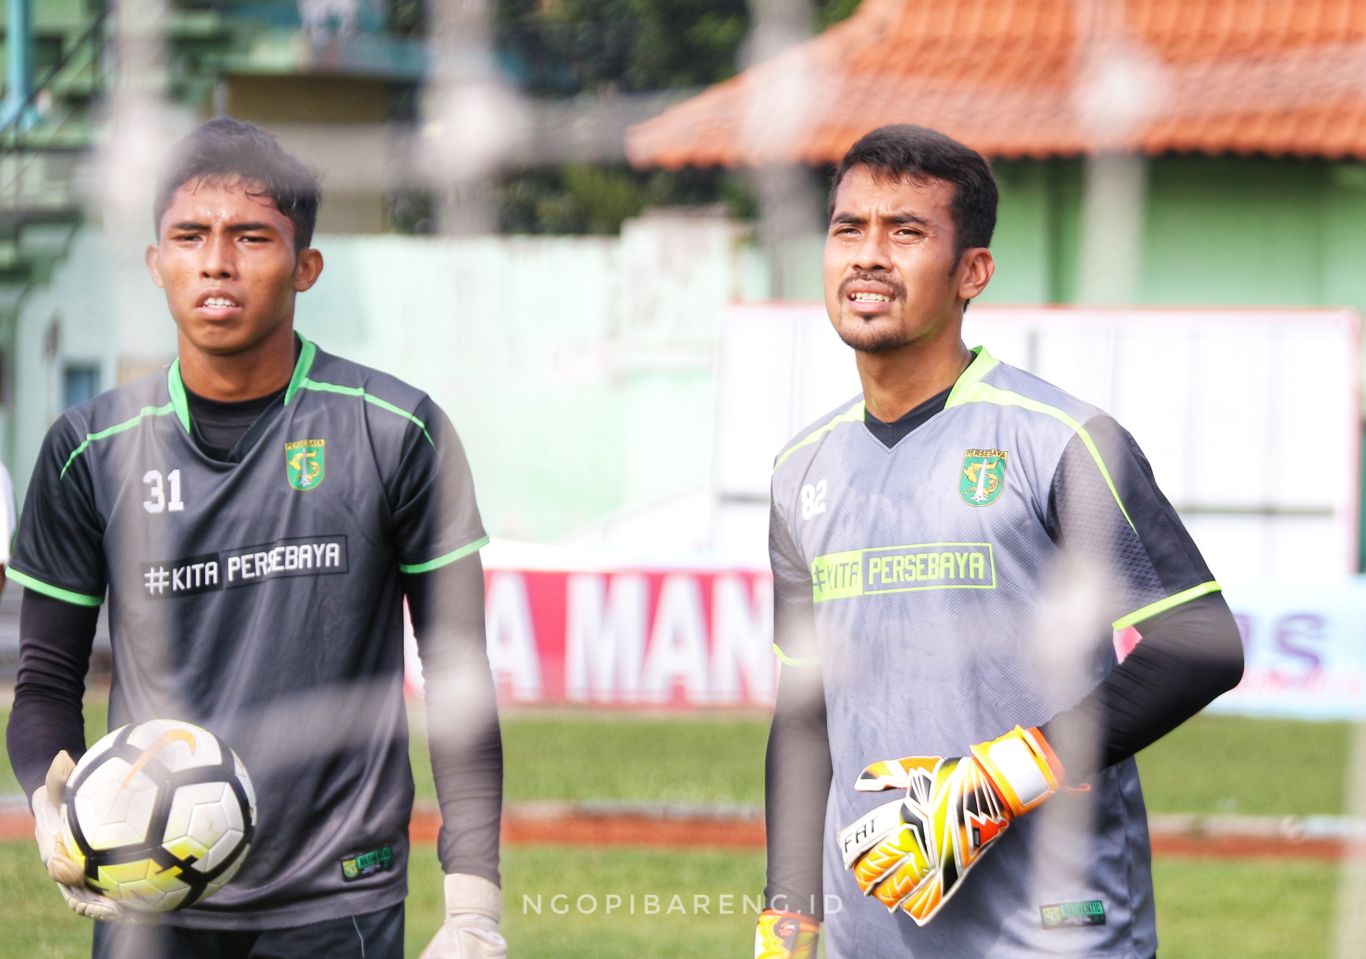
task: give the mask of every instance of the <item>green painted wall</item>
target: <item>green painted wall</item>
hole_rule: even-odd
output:
[[[992,245],[997,270],[982,301],[1005,304],[1035,304],[1055,301],[1054,276],[1056,271],[1054,234],[1057,227],[1057,202],[1054,196],[1054,168],[1046,163],[996,163],[995,167],[1000,191],[997,226]]]
[[[1150,160],[1135,305],[1352,306],[1366,309],[1366,165],[1256,158],[1163,157]],[[1081,160],[999,161],[995,164],[1001,188],[1001,206],[993,249],[999,269],[983,302],[1088,304],[1081,294],[1083,172]]]

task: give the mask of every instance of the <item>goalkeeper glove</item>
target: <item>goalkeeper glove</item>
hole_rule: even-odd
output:
[[[141,917],[109,898],[86,886],[84,871],[68,854],[62,837],[63,829],[60,807],[66,784],[75,764],[68,752],[62,749],[54,758],[46,775],[44,784],[35,791],[31,800],[31,806],[35,819],[35,835],[41,859],[49,875],[57,884],[69,908],[78,914],[97,920],[112,921],[143,921]]]
[[[800,914],[769,909],[761,913],[756,926],[754,959],[816,959],[820,923],[815,918]]]
[[[865,768],[854,786],[859,791],[906,789],[906,798],[879,806],[839,833],[845,867],[852,870],[860,890],[879,899],[890,911],[900,907],[920,926],[927,924],[956,890],[968,872],[1013,819],[1039,806],[1059,789],[1064,779],[1062,767],[1038,728],[1016,728],[1000,738],[972,746],[971,755],[959,758],[915,757],[876,762]]]
[[[486,879],[468,874],[447,874],[444,881],[446,919],[419,959],[507,959],[507,945],[499,930],[501,893],[498,886]]]

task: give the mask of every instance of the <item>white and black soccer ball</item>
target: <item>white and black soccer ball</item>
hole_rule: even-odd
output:
[[[159,719],[121,727],[101,738],[84,754],[68,779],[61,806],[64,842],[69,856],[83,868],[88,885],[134,910],[161,913],[195,904],[224,886],[242,865],[252,840],[255,820],[255,796],[247,771],[237,755],[211,732],[185,721]]]

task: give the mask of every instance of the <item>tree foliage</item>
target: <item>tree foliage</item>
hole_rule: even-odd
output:
[[[503,68],[527,95],[554,98],[585,94],[697,88],[728,79],[740,69],[741,52],[750,27],[750,0],[493,0],[492,14],[496,49]],[[621,166],[570,165],[517,171],[504,177],[499,189],[500,229],[509,232],[552,233],[611,233],[648,206],[723,204],[736,216],[753,216],[754,202],[741,177],[724,170],[633,171]],[[859,0],[813,0],[813,34],[852,13]]]
[[[619,90],[629,92],[704,85],[732,75],[748,21],[746,0],[497,0],[494,17],[496,42],[506,67],[531,94],[563,96],[589,91]]]
[[[748,218],[754,216],[753,199],[736,175],[721,170],[637,171],[620,166],[570,164],[558,167],[523,170],[506,178],[499,188],[499,227],[504,233],[609,234],[618,232],[623,222],[642,213],[647,207],[721,205],[733,216]]]

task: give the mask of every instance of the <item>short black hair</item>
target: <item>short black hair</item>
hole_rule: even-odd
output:
[[[851,168],[858,166],[869,167],[877,177],[914,181],[932,178],[945,181],[955,188],[950,211],[954,223],[957,253],[973,247],[989,247],[996,220],[998,200],[997,185],[989,164],[980,153],[940,132],[916,125],[903,124],[880,127],[863,136],[845,154],[834,175],[829,195],[831,212],[838,187]]]
[[[248,181],[260,186],[251,194],[269,198],[293,224],[296,252],[311,245],[321,199],[321,190],[317,175],[300,161],[282,148],[273,134],[253,124],[224,116],[207,121],[176,144],[172,151],[169,165],[159,180],[154,205],[154,228],[159,232],[161,219],[180,187],[192,181]]]

